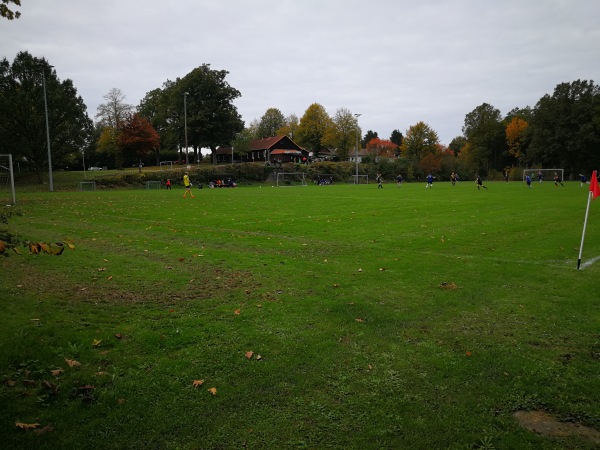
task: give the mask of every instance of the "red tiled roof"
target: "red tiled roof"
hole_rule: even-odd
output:
[[[264,150],[269,149],[278,142],[286,136],[281,135],[272,137],[259,139],[251,141],[250,146],[250,150],[254,151],[257,150]]]

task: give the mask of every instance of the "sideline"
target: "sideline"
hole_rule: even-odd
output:
[[[600,261],[600,256],[596,256],[596,257],[591,259],[580,265],[580,270],[582,270],[590,266],[595,263],[595,262]]]

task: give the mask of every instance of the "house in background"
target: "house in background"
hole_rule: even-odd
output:
[[[268,161],[272,163],[280,162],[284,163],[289,162],[301,162],[303,158],[308,158],[309,152],[305,150],[286,136],[281,135],[273,137],[254,140],[250,142],[250,149],[248,153],[248,161]]]
[[[223,164],[235,162],[268,162],[272,163],[301,162],[303,158],[308,158],[309,152],[304,149],[286,136],[276,136],[272,137],[254,140],[250,142],[249,150],[243,155],[232,153],[232,146],[220,146],[215,153],[215,162],[218,164]]]
[[[362,148],[358,150],[358,157],[357,159],[356,151],[354,148],[348,155],[348,161],[356,163],[358,159],[358,163],[361,163],[363,158],[368,154],[366,150],[367,149]]]

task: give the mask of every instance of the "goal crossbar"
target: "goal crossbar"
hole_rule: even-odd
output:
[[[279,187],[306,186],[307,186],[306,178],[306,174],[303,172],[277,172],[276,185]]]
[[[559,175],[561,180],[564,180],[564,169],[557,168],[553,169],[531,168],[533,169],[523,169],[523,181],[525,181],[526,176],[529,175],[534,180],[538,180],[538,174],[541,173],[542,175],[542,181],[548,173],[553,177],[555,173]]]

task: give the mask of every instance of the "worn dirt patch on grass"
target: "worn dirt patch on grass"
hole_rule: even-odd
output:
[[[592,428],[576,423],[561,422],[549,414],[542,411],[518,411],[513,414],[521,426],[529,430],[544,436],[558,437],[577,436],[595,443],[600,443],[600,432]]]

